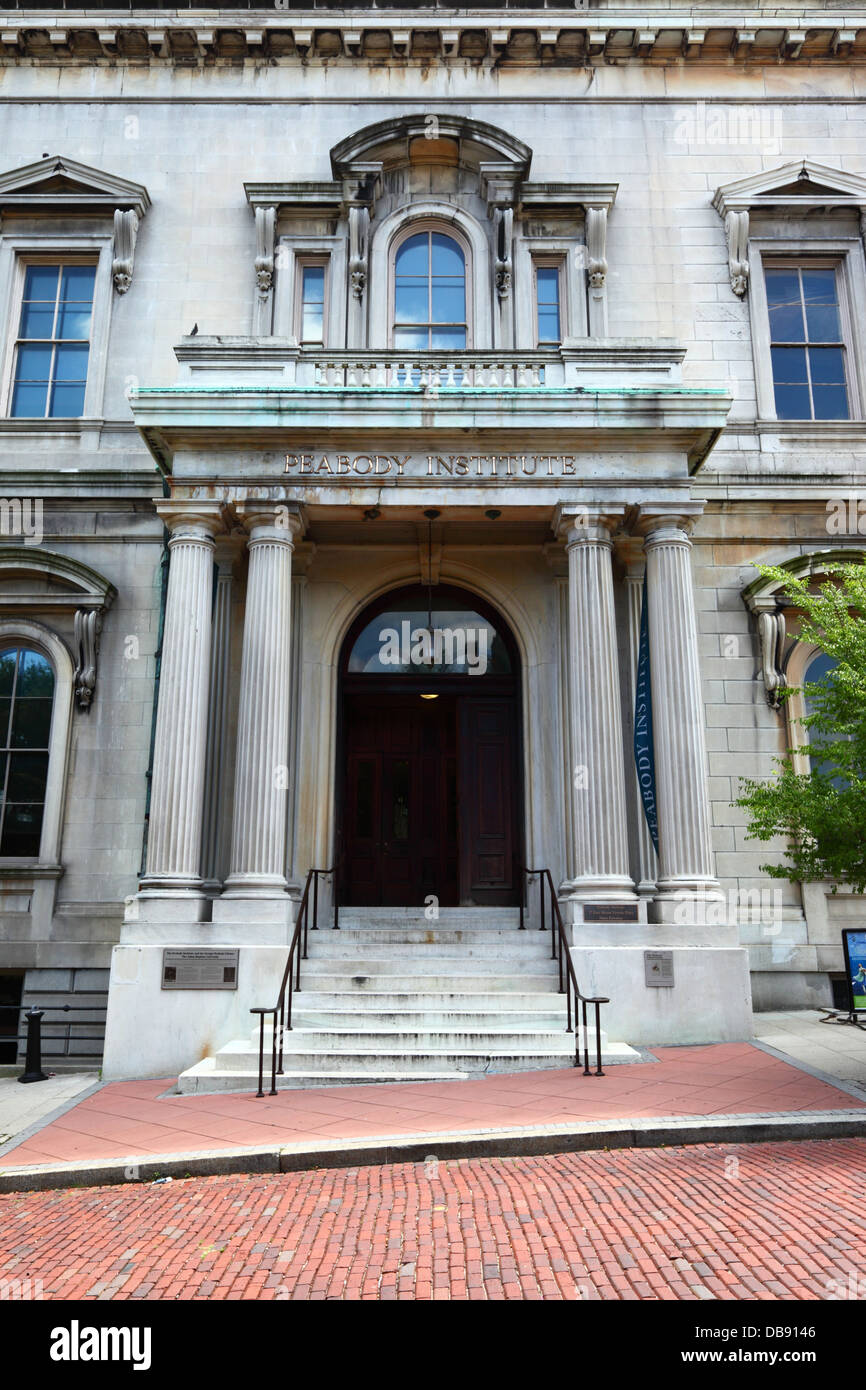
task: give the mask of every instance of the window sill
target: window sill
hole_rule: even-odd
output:
[[[776,420],[760,419],[755,421],[754,428],[758,435],[771,435],[785,441],[797,442],[804,440],[810,443],[821,442],[833,443],[848,442],[859,444],[866,443],[866,420]],[[736,421],[736,429],[750,428],[747,423]]]
[[[63,875],[64,870],[62,865],[42,862],[36,859],[16,858],[0,858],[0,880],[41,879],[58,879]]]

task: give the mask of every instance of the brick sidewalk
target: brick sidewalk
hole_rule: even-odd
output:
[[[0,1157],[0,1167],[62,1162],[118,1159],[284,1143],[391,1138],[625,1119],[797,1113],[864,1109],[864,1102],[747,1043],[653,1049],[654,1063],[612,1066],[603,1078],[587,1077],[573,1068],[490,1076],[471,1081],[361,1086],[286,1091],[258,1100],[252,1093],[161,1097],[174,1080],[110,1083]]]
[[[219,1177],[168,1183],[0,1196],[0,1280],[35,1281],[36,1295],[48,1299],[366,1299],[586,1299],[745,1300],[862,1298],[866,1283],[861,1211],[866,1139],[796,1143],[728,1145],[422,1163],[268,1176]]]

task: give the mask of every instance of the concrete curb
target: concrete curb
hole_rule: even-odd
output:
[[[830,1111],[700,1117],[662,1117],[560,1127],[540,1127],[339,1141],[311,1145],[307,1143],[226,1149],[77,1163],[0,1169],[0,1193],[153,1182],[160,1178],[181,1178],[236,1174],[285,1173],[309,1170],[483,1157],[534,1156],[605,1149],[648,1148],[714,1143],[737,1143],[866,1137],[866,1110],[839,1110]]]

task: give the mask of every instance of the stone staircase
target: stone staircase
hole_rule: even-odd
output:
[[[327,929],[310,936],[309,958],[302,964],[302,990],[294,996],[292,1031],[285,1034],[283,1074],[276,1079],[279,1089],[364,1083],[465,1079],[486,1074],[570,1066],[574,1055],[574,1036],[566,1032],[566,997],[558,993],[558,967],[550,957],[550,935],[531,929],[520,932],[517,908],[441,909],[437,922],[426,921],[423,909],[342,909],[339,933]],[[256,1089],[258,1059],[258,1023],[247,1037],[229,1043],[178,1077],[180,1093]],[[623,1043],[610,1043],[602,1032],[602,1064],[639,1060],[639,1054]],[[266,1064],[269,1068],[271,1035],[266,1031]],[[595,1044],[594,1031],[589,1037],[591,1058]]]

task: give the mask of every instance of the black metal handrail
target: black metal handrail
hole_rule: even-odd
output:
[[[574,1028],[580,1002],[582,1013],[584,1075],[604,1076],[601,1055],[600,1005],[610,1002],[607,997],[584,996],[580,989],[550,869],[521,867],[519,904],[520,930],[525,929],[525,891],[527,878],[538,877],[540,893],[539,912],[540,916],[539,931],[546,931],[546,883],[549,892],[551,929],[551,958],[558,961],[559,973],[559,992],[567,995],[567,1032],[575,1032],[575,1068],[580,1066],[580,1026]],[[587,1016],[587,1005],[593,1005],[595,1013],[596,1067],[594,1074],[590,1069],[589,1062]]]
[[[253,1007],[249,1012],[259,1015],[259,1057],[257,1097],[263,1097],[264,1051],[264,1035],[265,1019],[270,1016],[273,1021],[272,1036],[271,1083],[270,1095],[277,1095],[276,1077],[283,1073],[283,1033],[292,1029],[292,1007],[294,993],[301,988],[301,961],[308,956],[308,930],[318,930],[318,886],[320,878],[334,876],[335,927],[338,927],[338,895],[336,889],[337,862],[331,869],[310,869],[307,876],[276,1004],[272,1007]],[[312,926],[310,923],[312,898]]]

